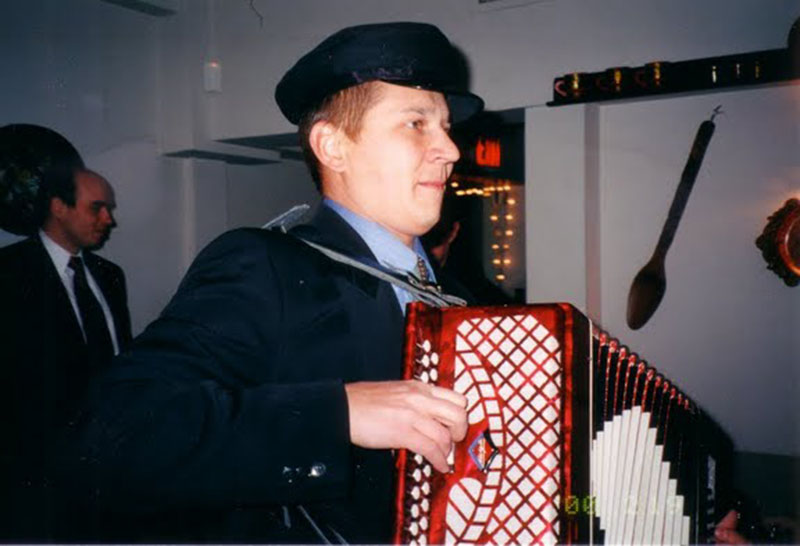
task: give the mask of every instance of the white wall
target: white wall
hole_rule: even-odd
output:
[[[788,287],[767,268],[755,243],[769,216],[790,197],[800,197],[799,83],[672,98],[529,110],[527,183],[529,208],[529,297],[531,301],[570,300],[673,380],[709,412],[731,433],[739,450],[797,455],[800,451],[798,399],[800,395],[800,353],[797,341],[800,330],[800,290]],[[674,242],[667,259],[667,292],[657,312],[643,329],[631,332],[625,321],[628,291],[634,275],[648,260],[656,244],[699,123],[720,103],[724,108]]]
[[[313,207],[318,204],[320,197],[309,175],[304,163],[292,161],[260,167],[238,166],[227,166],[228,213],[229,217],[228,228],[260,226],[296,205],[307,204]]]
[[[74,144],[88,166],[107,177],[116,190],[119,227],[101,253],[120,264],[126,270],[134,331],[139,331],[163,306],[180,277],[182,264],[175,254],[179,250],[183,210],[180,192],[180,171],[175,170],[173,162],[159,158],[156,147],[158,28],[157,20],[93,0],[12,0],[3,3],[0,18],[0,71],[3,75],[0,91],[0,123],[32,123],[54,128]],[[14,240],[3,233],[0,245]]]
[[[800,85],[711,94],[677,99],[608,106],[601,109],[601,247],[602,324],[623,336],[656,362],[664,362],[669,374],[733,431],[741,449],[782,454],[800,454],[800,437],[791,433],[800,419],[799,353],[794,342],[800,334],[800,290],[788,287],[768,269],[754,241],[766,224],[766,219],[790,197],[800,197],[800,143],[795,106],[800,106]],[[726,114],[716,119],[716,130],[667,261],[667,291],[661,306],[646,327],[635,333],[625,327],[625,308],[631,280],[653,251],[698,124],[720,103]]]
[[[186,213],[183,192],[183,181],[181,161],[159,159],[154,142],[134,141],[120,144],[100,154],[83,156],[87,165],[106,176],[115,188],[118,226],[108,243],[100,253],[121,266],[126,274],[133,332],[137,333],[153,320],[169,300],[188,263],[182,243],[183,225]]]
[[[0,29],[2,84],[0,88],[0,121],[5,122],[46,123],[69,138],[82,154],[99,153],[123,141],[145,138],[152,134],[155,121],[155,58],[157,51],[156,28],[152,19],[145,16],[129,15],[115,7],[92,0],[73,0],[66,2],[47,0],[11,0],[3,2]]]
[[[179,27],[181,20],[201,20],[213,12],[214,25],[204,24],[192,34],[195,57],[185,60],[197,69],[205,52],[212,52],[222,64],[223,92],[209,99],[205,117],[211,137],[227,137],[288,132],[292,127],[281,117],[273,98],[274,85],[298,57],[334,31],[353,24],[397,20],[415,20],[435,23],[463,50],[471,64],[475,91],[485,97],[490,110],[542,104],[550,99],[552,78],[567,72],[600,70],[608,66],[635,65],[658,59],[675,60],[783,47],[791,24],[799,14],[796,0],[711,0],[700,2],[693,0],[606,0],[599,2],[580,0],[544,0],[509,9],[488,9],[474,0],[327,0],[294,0],[280,4],[271,0],[255,0],[251,5],[263,15],[263,22],[250,7],[250,2],[213,1],[209,2],[186,2],[176,19],[168,24]]]

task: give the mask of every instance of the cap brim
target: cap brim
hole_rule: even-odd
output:
[[[484,106],[484,101],[478,96],[468,92],[453,93],[449,92],[444,92],[444,94],[449,106],[451,123],[455,124],[463,122],[469,119],[483,110]]]
[[[455,124],[460,123],[465,121],[484,110],[484,102],[482,98],[468,91],[457,89],[453,89],[452,86],[436,84],[431,82],[432,78],[424,79],[420,81],[414,80],[404,80],[385,78],[380,78],[381,81],[392,84],[438,92],[444,96],[447,102],[450,113],[450,123]]]

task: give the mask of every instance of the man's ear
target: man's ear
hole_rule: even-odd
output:
[[[49,208],[50,216],[54,218],[59,218],[63,217],[69,207],[64,201],[57,197],[54,197],[50,199]]]
[[[312,128],[309,135],[309,143],[317,159],[322,166],[336,172],[341,172],[345,167],[344,141],[346,137],[341,130],[329,122],[321,121],[315,124]]]

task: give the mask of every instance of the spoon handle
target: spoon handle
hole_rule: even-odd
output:
[[[663,259],[671,245],[704,157],[706,150],[715,130],[714,115],[711,119],[703,121],[698,128],[693,144],[674,197],[653,256],[659,256]],[[715,109],[715,116],[718,111]]]

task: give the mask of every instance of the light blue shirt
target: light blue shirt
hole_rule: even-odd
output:
[[[378,224],[367,219],[351,211],[335,201],[325,198],[323,203],[336,212],[359,234],[381,265],[397,270],[416,273],[417,256],[422,257],[427,268],[430,282],[435,282],[435,275],[419,238],[415,237],[412,243],[413,250],[404,244],[387,230]],[[406,304],[415,300],[415,296],[399,286],[392,284],[395,293],[403,314],[405,313]]]

